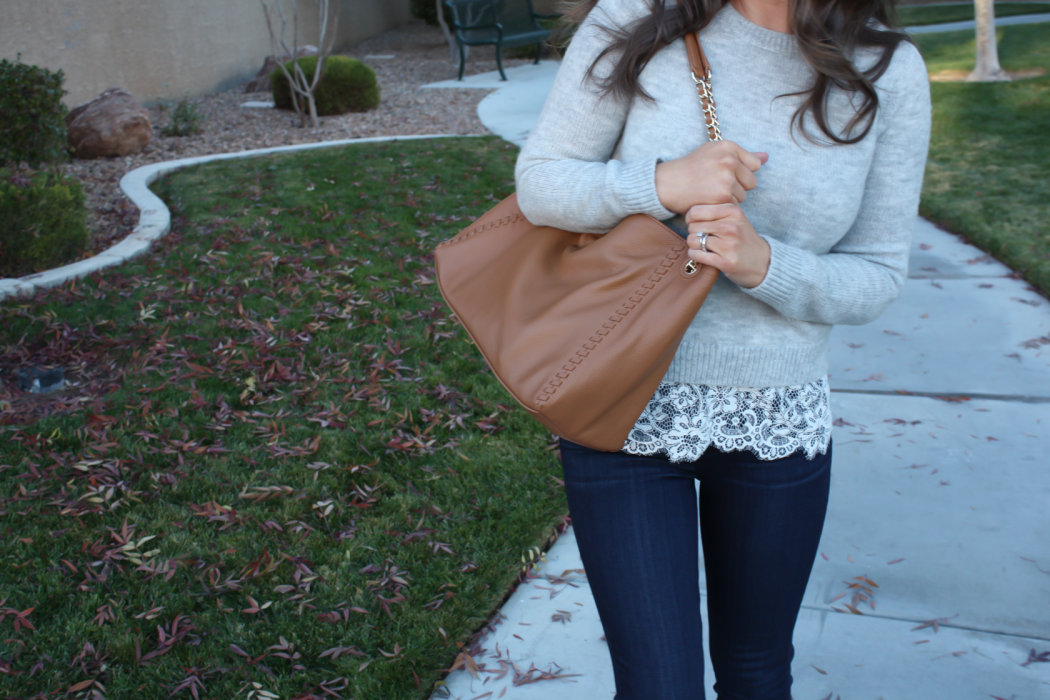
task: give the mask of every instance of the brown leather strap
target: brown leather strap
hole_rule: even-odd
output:
[[[691,69],[695,77],[700,78],[707,77],[710,73],[710,66],[706,56],[696,34],[690,33],[685,36],[685,40]]]
[[[693,78],[696,84],[701,103],[709,138],[713,141],[722,140],[712,88],[711,79],[712,75],[710,66],[696,33],[690,33],[685,36],[686,46]]]

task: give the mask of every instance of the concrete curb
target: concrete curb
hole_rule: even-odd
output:
[[[118,243],[95,256],[60,267],[19,278],[0,279],[0,300],[31,295],[39,289],[57,286],[70,280],[83,277],[106,268],[118,265],[148,252],[152,245],[170,231],[170,212],[164,202],[149,189],[150,184],[164,176],[186,167],[215,161],[258,157],[274,154],[295,152],[365,143],[460,137],[476,137],[478,134],[460,135],[421,135],[389,136],[319,142],[187,158],[146,165],[124,174],[120,182],[121,189],[140,211],[139,222],[131,234]]]

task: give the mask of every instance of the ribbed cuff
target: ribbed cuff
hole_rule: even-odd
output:
[[[756,346],[711,344],[693,341],[688,338],[681,343],[663,381],[678,383],[757,388],[797,386],[818,380],[827,374],[827,340],[810,345],[788,345]]]
[[[804,274],[806,252],[800,249],[766,236],[762,236],[770,246],[770,265],[764,280],[754,288],[740,288],[748,295],[763,302],[780,311],[798,294],[799,284]]]
[[[624,163],[620,176],[619,189],[620,198],[623,203],[628,214],[639,213],[647,214],[661,221],[673,217],[674,213],[664,208],[659,199],[656,188],[655,179],[655,169],[658,162],[656,158]]]

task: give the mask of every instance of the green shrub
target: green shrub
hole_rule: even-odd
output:
[[[79,181],[51,172],[18,171],[11,169],[0,169],[0,277],[16,277],[59,266],[77,259],[87,246],[88,240],[84,194]]]
[[[0,59],[0,166],[25,162],[35,166],[41,163],[53,163],[65,160],[69,153],[65,120],[67,110],[60,100],[66,93],[63,87],[64,76],[62,71],[52,72],[40,67],[24,64],[18,58],[14,62]]]
[[[436,6],[435,0],[411,0],[410,11],[414,17],[424,20],[426,24],[433,26],[438,26]],[[451,27],[452,19],[451,14],[448,8],[443,5],[443,11],[446,21]]]
[[[164,136],[190,136],[200,133],[204,117],[195,104],[184,98],[177,105],[172,111],[170,123],[161,130]]]
[[[326,59],[324,73],[314,93],[318,116],[342,114],[348,112],[364,112],[379,104],[380,94],[374,71],[359,60],[343,56],[331,56]],[[291,90],[284,72],[279,69],[270,74],[275,105],[280,109],[294,110]],[[308,80],[312,79],[317,66],[317,56],[297,59]],[[293,61],[285,65],[290,74],[293,70]]]

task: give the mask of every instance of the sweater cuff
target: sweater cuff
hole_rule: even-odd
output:
[[[628,215],[636,213],[643,213],[662,221],[672,217],[676,214],[664,208],[659,199],[655,183],[655,168],[659,161],[656,157],[649,159],[624,163],[620,177],[620,198]]]
[[[766,236],[762,236],[770,246],[770,263],[766,276],[760,284],[751,288],[740,288],[747,294],[767,304],[775,309],[781,308],[798,294],[799,280],[803,278],[805,266],[804,257],[805,251]]]

